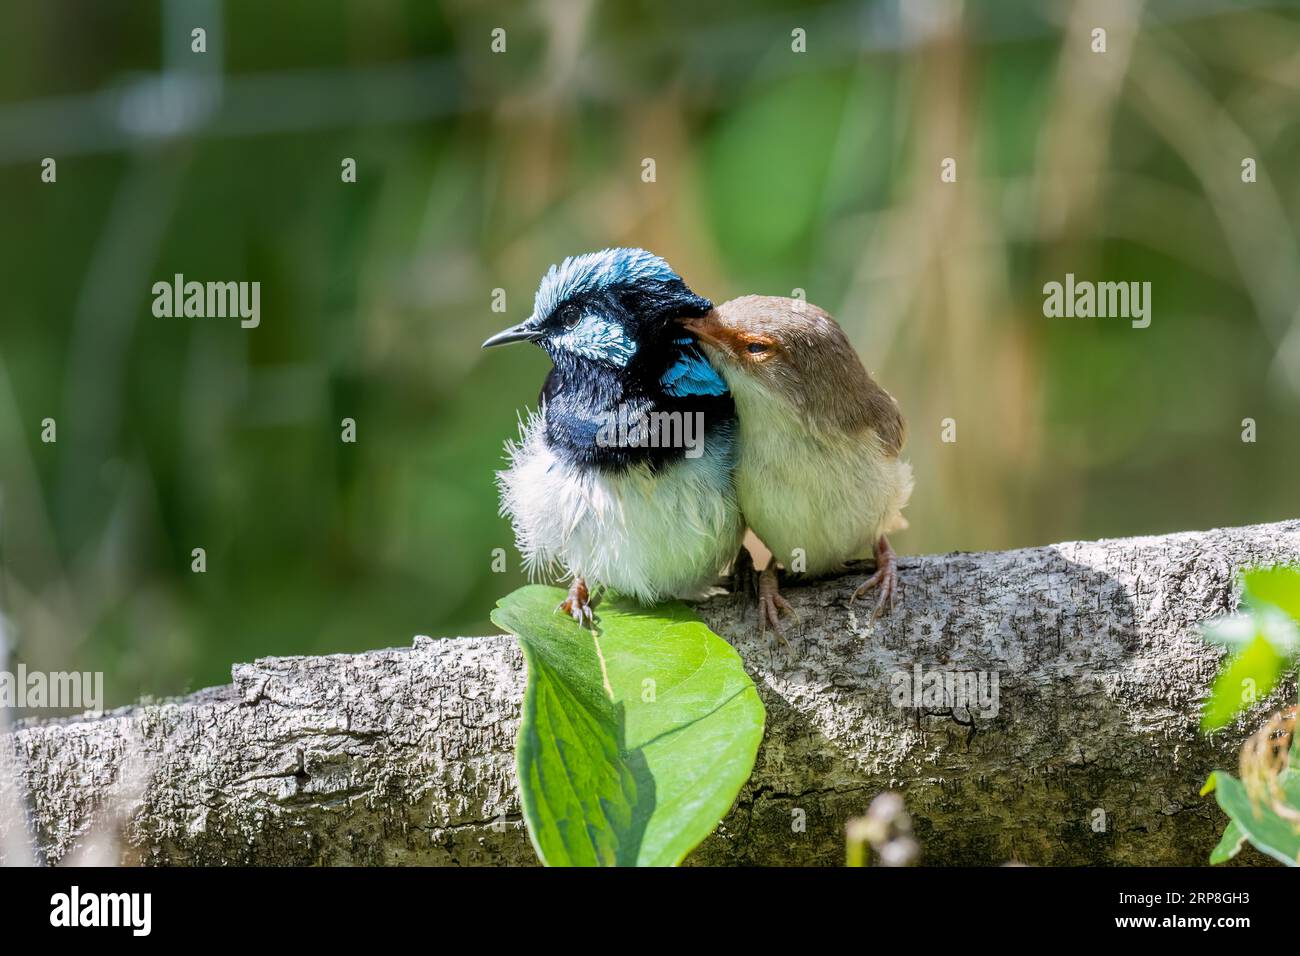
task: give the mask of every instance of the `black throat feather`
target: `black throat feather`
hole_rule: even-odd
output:
[[[735,427],[735,408],[731,393],[712,394],[666,389],[663,379],[670,368],[683,359],[708,363],[696,342],[685,334],[670,342],[643,348],[625,368],[558,357],[544,384],[539,401],[543,413],[548,445],[565,463],[615,474],[642,464],[657,472],[697,454],[681,439],[692,434],[707,455],[717,447],[731,448]]]

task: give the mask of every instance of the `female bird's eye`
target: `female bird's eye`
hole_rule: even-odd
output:
[[[574,307],[566,307],[562,312],[560,318],[563,325],[566,329],[571,329],[577,326],[581,318],[581,314],[580,310]]]
[[[750,342],[747,346],[747,351],[751,354],[760,354],[768,351],[769,347],[766,343],[758,342]]]

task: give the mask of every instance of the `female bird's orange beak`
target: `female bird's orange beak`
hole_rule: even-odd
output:
[[[716,310],[705,315],[682,320],[683,326],[694,334],[702,343],[719,351],[725,357],[743,366],[765,361],[775,354],[776,343],[772,336],[737,325],[725,323],[719,319]]]
[[[693,317],[683,320],[683,326],[703,341],[725,351],[733,351],[736,347],[735,335],[719,321],[714,312],[710,312],[703,316]]]

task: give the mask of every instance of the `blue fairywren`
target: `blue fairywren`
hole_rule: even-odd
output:
[[[573,581],[561,608],[581,623],[592,622],[590,581],[650,604],[668,597],[697,597],[716,581],[737,553],[744,531],[732,477],[735,460],[735,408],[729,389],[679,320],[708,315],[712,302],[694,294],[664,260],[644,250],[619,248],[569,258],[543,275],[529,319],[486,340],[484,348],[519,340],[537,343],[553,360],[535,411],[521,426],[521,440],[508,444],[509,467],[498,474],[502,513],[510,518],[529,573],[560,571]]]
[[[792,609],[778,591],[776,563],[811,575],[822,574],[874,549],[877,570],[853,593],[852,601],[871,588],[878,588],[875,614],[892,605],[897,584],[896,559],[886,535],[908,526],[901,514],[913,487],[911,467],[899,457],[905,437],[905,423],[895,400],[870,377],[839,325],[824,311],[800,300],[752,295],[728,301],[711,312],[684,320],[729,386],[735,402],[739,429],[735,480],[740,508],[751,530],[772,551],[772,559],[759,578],[759,622],[780,634],[779,611]]]

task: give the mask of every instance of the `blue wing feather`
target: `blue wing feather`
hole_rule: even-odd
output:
[[[697,395],[706,395],[717,396],[727,394],[728,388],[725,381],[702,354],[693,347],[683,351],[661,378],[661,384],[666,393],[678,397]]]

